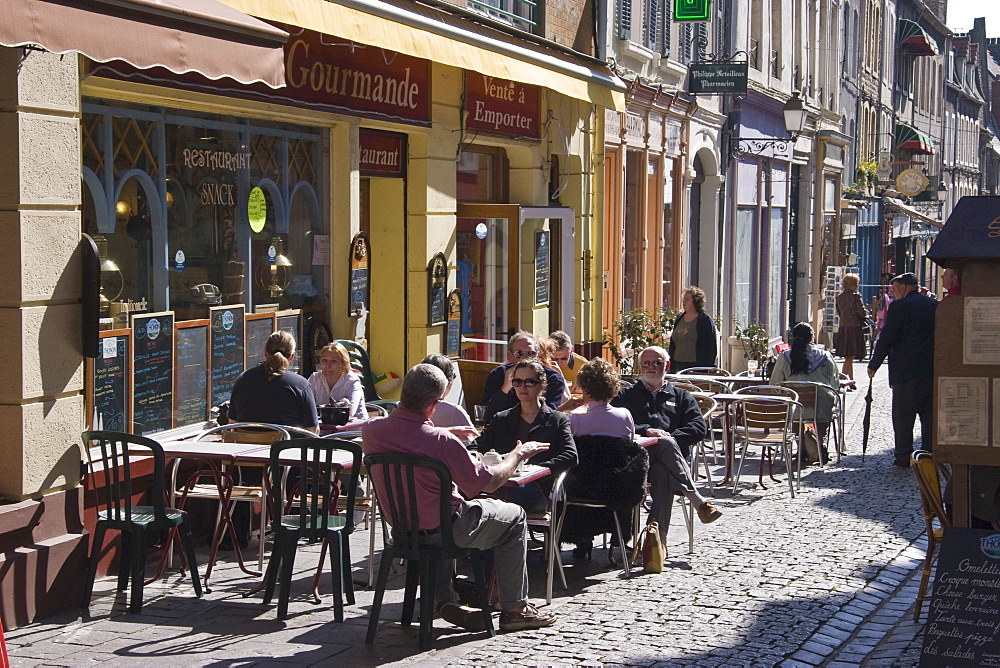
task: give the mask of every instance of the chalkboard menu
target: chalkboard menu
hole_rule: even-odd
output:
[[[448,317],[446,329],[446,336],[445,355],[452,357],[456,357],[460,354],[461,344],[462,304],[462,299],[460,290],[454,289],[449,296],[448,305]]]
[[[199,320],[178,323],[175,333],[175,427],[201,423],[208,419],[209,408],[208,401],[208,390],[209,354],[208,339],[209,320]]]
[[[429,276],[429,303],[428,326],[434,326],[444,324],[446,320],[447,294],[447,262],[443,253],[437,253],[433,258],[428,268]]]
[[[934,592],[929,608],[920,663],[921,667],[964,666],[976,667],[1000,665],[1000,633],[996,632],[1000,624],[1000,534],[995,531],[949,527],[944,530],[934,582]]]
[[[535,282],[535,297],[534,301],[536,306],[546,305],[549,301],[550,253],[549,232],[539,231],[535,233],[535,256],[534,260]]]
[[[241,305],[225,305],[210,308],[211,390],[211,405],[216,406],[229,400],[233,384],[245,367],[245,336],[244,325],[245,307]]]
[[[97,358],[88,361],[91,371],[90,375],[91,399],[90,407],[91,428],[99,430],[122,431],[129,432],[128,413],[130,353],[128,329],[101,333],[97,348]]]
[[[276,330],[285,331],[289,332],[294,338],[296,342],[296,350],[301,350],[302,338],[300,333],[301,329],[301,312],[298,310],[287,310],[285,311],[279,311],[276,315]],[[296,354],[295,358],[291,361],[290,370],[298,372],[300,368],[300,355]]]
[[[270,314],[247,314],[246,319],[246,369],[254,367],[264,359],[264,347],[271,333],[275,332],[274,315]]]
[[[370,254],[368,240],[364,233],[360,232],[353,237],[351,247],[349,296],[349,317],[355,317],[361,315],[362,310],[370,306],[369,293],[369,262]]]
[[[133,433],[144,435],[170,429],[173,422],[173,348],[174,328],[172,311],[159,313],[132,315],[133,381]]]

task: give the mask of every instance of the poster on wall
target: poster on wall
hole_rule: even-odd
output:
[[[445,355],[449,357],[456,358],[459,356],[461,348],[461,339],[462,317],[463,308],[461,291],[456,288],[450,294],[448,298],[448,316],[446,330],[446,336]]]
[[[360,232],[354,236],[351,244],[349,294],[349,317],[355,317],[360,316],[363,309],[368,309],[370,303],[369,294],[369,264],[370,250],[367,238],[364,233]]]
[[[535,235],[534,263],[535,281],[535,295],[534,302],[535,306],[546,306],[550,299],[550,242],[549,231],[537,231]]]
[[[429,274],[428,295],[429,303],[428,326],[436,326],[445,324],[447,311],[447,260],[443,253],[437,253],[432,259],[428,269]]]

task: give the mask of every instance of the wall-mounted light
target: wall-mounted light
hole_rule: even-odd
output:
[[[805,107],[799,91],[794,91],[783,107],[783,113],[786,130],[790,137],[786,139],[748,138],[732,137],[730,151],[732,157],[737,158],[743,153],[762,155],[767,148],[773,151],[784,152],[795,143],[796,138],[804,129],[808,113]]]
[[[120,200],[116,202],[115,208],[116,216],[119,218],[127,218],[132,212],[131,205],[126,201]]]

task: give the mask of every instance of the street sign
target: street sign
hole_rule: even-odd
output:
[[[705,22],[710,20],[710,14],[711,0],[674,0],[674,13],[673,20],[679,22]]]
[[[748,84],[748,65],[745,61],[741,63],[693,63],[689,65],[689,92],[693,94],[709,94],[746,93]]]

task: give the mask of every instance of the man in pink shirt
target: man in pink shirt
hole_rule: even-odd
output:
[[[556,618],[551,612],[538,610],[528,600],[528,584],[526,564],[527,536],[524,510],[516,505],[489,498],[466,500],[462,493],[470,497],[500,488],[511,476],[519,464],[549,446],[538,442],[519,443],[498,465],[488,466],[472,457],[458,438],[447,430],[433,426],[430,418],[446,390],[447,380],[439,368],[428,364],[418,364],[404,378],[399,406],[387,417],[369,421],[362,429],[364,454],[402,454],[431,458],[446,465],[452,476],[452,527],[455,543],[460,547],[494,550],[497,587],[501,607],[500,628],[509,631],[540,628],[553,624]],[[451,579],[452,564],[447,564],[437,579],[436,597],[443,619],[471,630],[482,630],[481,615],[458,605]],[[440,527],[440,492],[436,476],[429,472],[417,471],[418,519],[421,530],[432,530]],[[386,499],[387,490],[382,489],[380,477],[374,477],[376,493]]]

